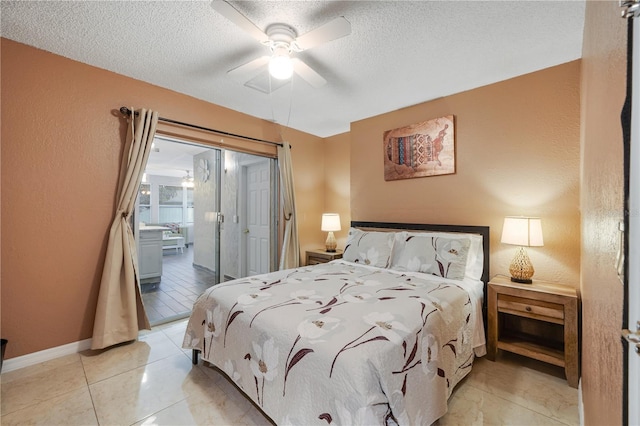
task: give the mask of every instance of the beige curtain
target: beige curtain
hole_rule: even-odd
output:
[[[286,225],[284,235],[279,270],[294,268],[300,266],[299,257],[300,247],[298,233],[294,190],[293,173],[290,150],[290,145],[284,142],[282,147],[279,146],[277,150],[281,181],[281,191],[283,195],[283,212]]]
[[[159,113],[142,109],[131,115],[124,153],[120,170],[118,200],[117,210],[110,231],[94,324],[92,349],[99,349],[136,339],[140,329],[149,329],[150,327],[141,298],[136,243],[130,224],[130,219],[155,133]]]

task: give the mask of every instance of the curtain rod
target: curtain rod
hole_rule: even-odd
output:
[[[174,120],[161,117],[157,120],[161,121],[174,124],[215,133],[221,135],[233,137],[248,140],[275,145],[282,147],[284,144],[271,141],[259,139],[227,132],[195,125]],[[132,112],[129,108],[123,106],[119,109],[122,114],[126,116],[130,116]],[[138,114],[137,112],[134,114]]]

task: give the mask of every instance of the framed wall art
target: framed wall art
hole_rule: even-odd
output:
[[[385,131],[383,137],[384,161],[384,177],[385,181],[450,174],[455,174],[455,148],[454,115],[448,115],[396,129]]]

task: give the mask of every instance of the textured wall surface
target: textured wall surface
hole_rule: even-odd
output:
[[[585,425],[622,424],[622,348],[620,340],[622,313],[623,288],[616,274],[615,261],[619,238],[618,223],[623,217],[623,145],[620,114],[624,102],[626,83],[626,21],[621,18],[617,1],[595,2],[589,1],[587,5],[585,21],[582,82],[582,179],[581,200],[582,222],[582,304],[583,308],[582,381]]]
[[[536,270],[534,278],[563,283],[575,287],[579,285],[580,255],[579,168],[580,150],[580,61],[573,62],[357,122],[351,125],[351,215],[354,220],[381,220],[385,221],[485,225],[491,226],[491,275],[508,273],[508,266],[515,252],[515,247],[500,243],[503,217],[512,215],[541,216],[545,246],[527,249]],[[426,177],[386,182],[383,176],[383,132],[449,114],[455,115],[456,173],[452,175]]]
[[[320,217],[323,210],[324,170],[321,138],[286,128],[146,83],[83,64],[2,38],[1,47],[2,144],[1,148],[2,198],[1,245],[2,280],[1,321],[2,337],[9,339],[6,359],[90,338],[92,329],[109,228],[114,214],[116,190],[126,124],[117,110],[123,105],[137,108],[144,107],[159,111],[162,117],[258,138],[277,141],[287,137],[292,146],[299,209],[308,217],[317,217],[317,230],[301,220],[300,237],[302,246],[315,246],[324,240],[318,240]],[[208,136],[192,131],[194,139],[207,143],[216,143]],[[171,126],[159,126],[169,135]]]
[[[298,233],[308,237],[300,240],[301,256],[301,264],[304,263],[305,250],[316,249],[323,246],[327,236],[320,231],[322,214],[325,210],[325,166],[324,139],[319,143],[312,144],[301,141],[295,131],[289,129],[283,138],[292,144],[291,154],[293,166],[293,177],[296,189],[296,206],[298,217]],[[322,175],[322,180],[317,179],[318,174]]]
[[[334,212],[340,214],[342,231],[334,232],[339,249],[344,249],[347,237],[349,225],[351,220],[350,207],[350,133],[344,133],[342,134],[333,136],[325,140],[325,212]],[[326,241],[327,234],[324,231],[320,237],[320,241]]]

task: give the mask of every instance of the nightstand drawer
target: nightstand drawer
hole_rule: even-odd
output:
[[[334,252],[328,252],[324,250],[319,249],[317,250],[308,250],[306,253],[306,260],[305,264],[308,266],[313,265],[325,263],[329,262],[333,260],[342,258],[343,250],[337,250]]]
[[[312,265],[327,263],[328,260],[326,258],[320,257],[316,257],[309,255],[307,258],[306,264],[309,266]]]
[[[544,321],[560,324],[564,324],[564,305],[532,299],[502,294],[498,294],[497,301],[498,311],[501,312],[526,317],[528,317]]]

